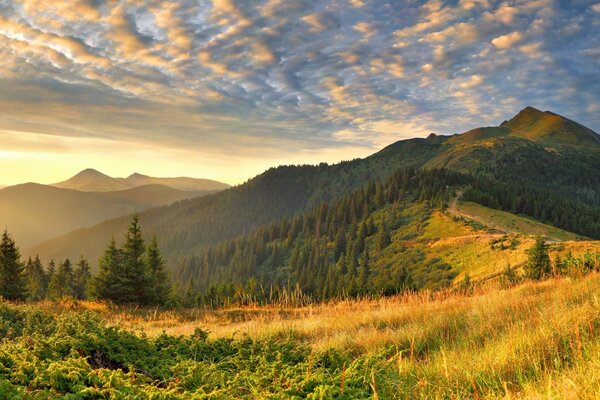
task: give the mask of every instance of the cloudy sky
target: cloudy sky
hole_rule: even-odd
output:
[[[330,162],[367,155],[396,140],[436,133],[449,134],[484,125],[497,125],[527,105],[560,113],[600,132],[600,1],[517,0],[513,1],[477,0],[442,1],[326,0],[181,0],[177,1],[107,0],[0,0],[0,184],[28,181],[49,182],[61,180],[88,166],[119,177],[135,171],[160,176],[188,175],[238,183],[276,164]]]

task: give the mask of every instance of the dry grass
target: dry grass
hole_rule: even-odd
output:
[[[177,311],[164,311],[152,309],[115,309],[99,303],[64,304],[62,308],[95,310],[103,315],[109,323],[140,331],[152,337],[164,332],[174,335],[189,335],[197,328],[207,329],[212,337],[255,338],[294,338],[320,352],[331,349],[364,360],[375,360],[374,383],[388,393],[399,393],[393,398],[475,398],[595,398],[600,389],[600,274],[595,273],[580,279],[564,278],[537,283],[527,282],[511,289],[503,290],[490,283],[469,294],[447,291],[432,293],[416,293],[376,300],[352,300],[288,309],[276,307],[252,307],[215,310],[192,309]]]

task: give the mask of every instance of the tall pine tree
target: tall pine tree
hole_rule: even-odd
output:
[[[28,294],[27,298],[31,301],[36,301],[41,300],[45,297],[48,283],[46,274],[42,264],[38,256],[33,261],[30,257],[25,267],[26,285]]]
[[[89,265],[87,261],[82,257],[76,266],[73,275],[73,288],[74,296],[78,299],[82,300],[87,298],[88,294],[89,284],[91,279],[91,275]]]
[[[148,294],[146,298],[148,303],[161,305],[167,302],[170,290],[169,280],[165,268],[165,262],[160,252],[156,238],[154,237],[147,250],[146,260],[148,272]]]
[[[135,215],[130,224],[122,251],[122,258],[124,271],[124,275],[127,286],[131,289],[122,293],[123,298],[122,301],[128,303],[144,303],[148,289],[148,276],[146,273],[146,264],[144,259],[145,247],[139,222],[139,217]]]
[[[10,300],[24,300],[27,294],[26,289],[26,283],[24,275],[24,267],[20,258],[20,252],[10,234],[5,230],[2,235],[0,246],[0,296]]]
[[[129,296],[130,287],[129,289],[122,266],[122,255],[121,250],[117,248],[116,242],[113,236],[103,255],[99,260],[99,272],[94,281],[93,291],[95,296],[101,299],[109,300],[118,303],[123,302],[123,291]]]

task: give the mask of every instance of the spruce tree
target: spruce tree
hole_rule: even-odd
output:
[[[528,259],[526,265],[527,276],[532,279],[537,280],[543,279],[549,275],[551,271],[551,264],[548,249],[548,245],[542,237],[537,237],[534,246],[528,250]]]
[[[73,293],[75,297],[80,300],[86,299],[88,295],[89,284],[91,279],[91,275],[89,265],[87,261],[82,257],[77,264],[73,273]]]
[[[148,280],[149,284],[148,291],[147,302],[151,304],[157,304],[162,305],[167,302],[170,290],[169,280],[165,268],[165,263],[158,247],[158,243],[155,236],[147,250],[146,260],[148,273]]]
[[[27,298],[31,301],[36,301],[41,300],[45,297],[48,283],[46,274],[43,268],[43,266],[38,256],[33,261],[30,257],[25,267],[26,285],[28,294]]]
[[[148,277],[146,271],[146,264],[144,259],[145,247],[139,222],[139,217],[135,215],[130,224],[122,250],[122,258],[124,271],[125,285],[132,290],[122,291],[122,302],[129,303],[144,303],[148,289]]]
[[[48,297],[53,300],[59,300],[65,298],[71,297],[74,295],[73,284],[73,269],[72,264],[68,258],[62,263],[60,264],[57,270],[53,275],[48,288]]]
[[[391,238],[389,229],[387,223],[384,221],[382,221],[379,232],[378,237],[377,244],[377,248],[378,252],[380,252],[391,244]]]
[[[20,259],[20,252],[10,234],[5,230],[2,235],[0,246],[0,296],[10,300],[24,300],[27,294],[26,287],[26,283],[24,275],[24,267]]]
[[[116,303],[125,302],[124,297],[130,297],[131,288],[128,286],[122,266],[122,255],[121,250],[117,248],[114,237],[113,237],[103,255],[99,260],[99,272],[97,276],[94,280],[94,284],[93,289],[94,295],[100,299],[110,300]]]
[[[360,294],[366,294],[370,291],[368,286],[368,282],[370,273],[370,267],[369,262],[370,264],[368,248],[365,248],[364,255],[358,273],[358,286]]]

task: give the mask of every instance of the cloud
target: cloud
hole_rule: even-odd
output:
[[[5,129],[66,137],[85,137],[172,148],[224,157],[233,152],[249,159],[263,153],[272,163],[316,153],[338,158],[346,148],[370,150],[405,134],[419,135],[432,130],[445,134],[483,125],[495,124],[525,105],[543,103],[545,108],[561,112],[600,131],[600,117],[587,111],[600,94],[597,38],[600,34],[596,5],[581,0],[564,7],[554,0],[476,0],[405,2],[366,0],[285,1],[281,0],[214,0],[145,2],[137,0],[110,2],[81,0],[44,2],[25,0],[17,2],[0,2],[0,124]],[[283,156],[277,154],[276,147],[294,149]]]
[[[495,46],[500,49],[507,49],[513,47],[513,45],[517,43],[523,39],[523,34],[520,32],[512,32],[512,33],[496,37],[490,42]]]
[[[591,9],[594,11],[598,13],[600,13],[600,3],[598,3],[593,5],[592,4]]]

